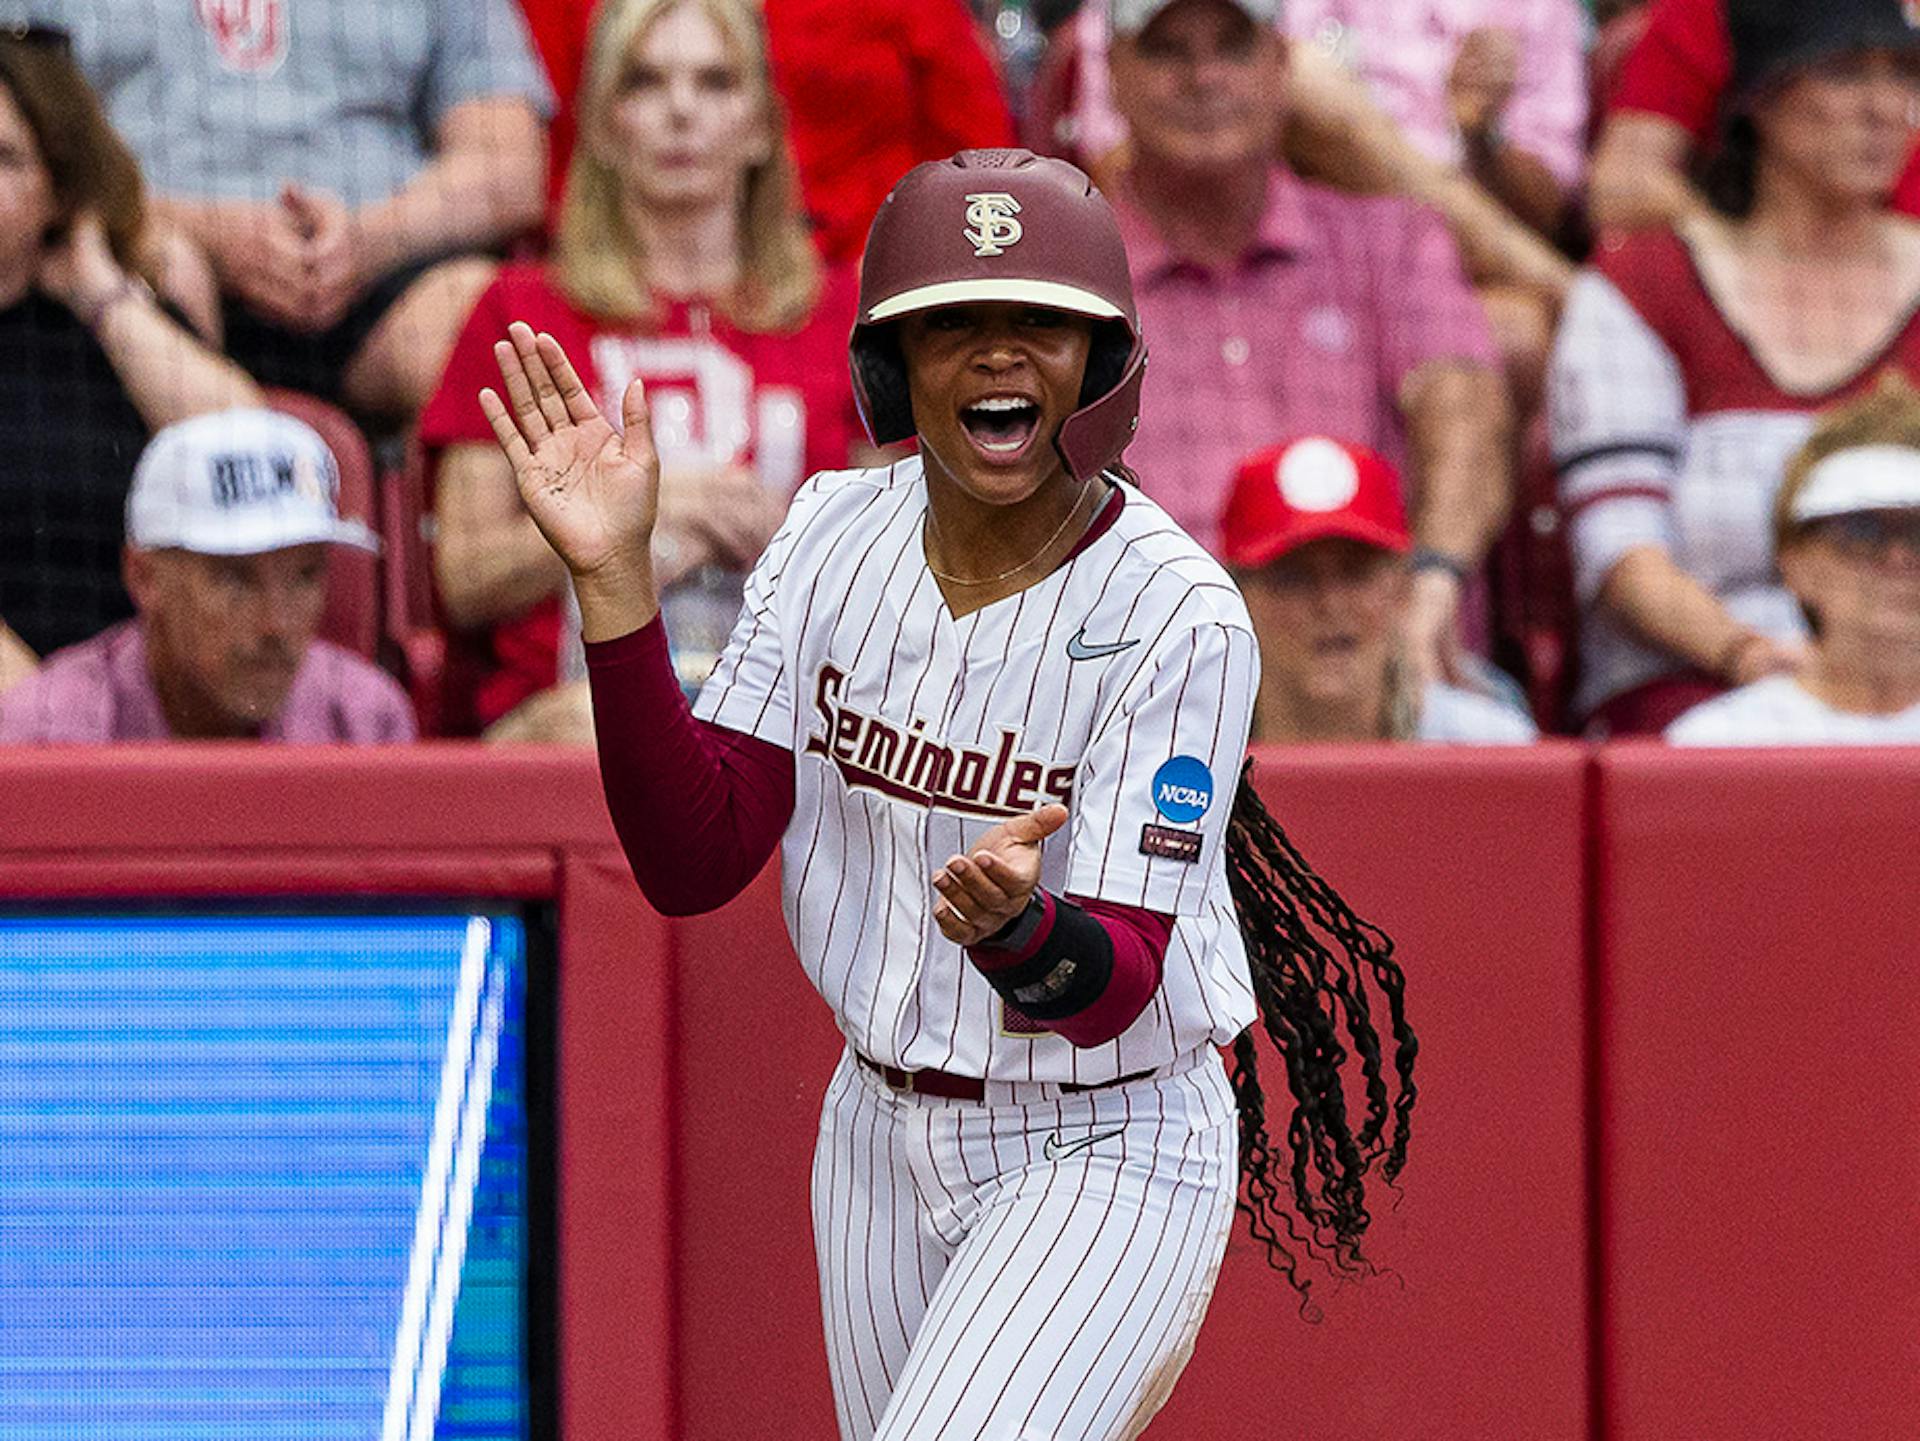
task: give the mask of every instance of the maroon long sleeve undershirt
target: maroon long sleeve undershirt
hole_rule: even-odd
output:
[[[663,622],[657,617],[645,627],[618,639],[585,645],[600,766],[608,808],[634,876],[650,903],[664,915],[685,917],[717,909],[738,895],[762,868],[783,834],[794,809],[795,767],[791,751],[761,739],[695,719],[673,671]]]
[[[796,768],[791,750],[694,717],[671,667],[664,624],[657,618],[635,633],[585,646],[601,772],[608,808],[636,880],[651,904],[665,915],[684,916],[715,910],[737,896],[763,867],[793,817]],[[1111,1042],[1137,1018],[1158,988],[1172,920],[1160,913],[1098,900],[1069,897],[1104,927],[1114,947],[1112,978],[1099,999],[1077,1015],[1045,1024],[1080,1048]],[[1007,953],[982,951],[975,959],[984,969],[1010,962]]]

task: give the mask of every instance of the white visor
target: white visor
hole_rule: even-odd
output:
[[[1791,518],[1797,523],[1864,511],[1920,508],[1920,449],[1882,443],[1849,449],[1828,456],[1813,467],[1791,504]]]
[[[1079,287],[1049,281],[986,278],[938,283],[912,289],[876,304],[864,319],[867,324],[877,323],[907,314],[953,305],[995,302],[1028,304],[1104,320],[1125,319],[1123,312],[1105,300]]]

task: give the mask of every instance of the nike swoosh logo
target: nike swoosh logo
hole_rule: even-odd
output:
[[[1100,1142],[1123,1135],[1124,1127],[1103,1133],[1094,1134],[1070,1143],[1063,1142],[1057,1132],[1049,1134],[1043,1145],[1043,1152],[1048,1161],[1057,1161]]]
[[[1137,639],[1107,644],[1090,644],[1085,641],[1084,626],[1068,641],[1066,649],[1070,660],[1076,661],[1095,660],[1119,654],[1139,644]]]

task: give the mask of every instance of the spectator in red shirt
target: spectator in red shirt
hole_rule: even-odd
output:
[[[915,164],[968,148],[1014,145],[1014,128],[1001,83],[965,0],[764,0],[765,23],[774,79],[788,114],[788,130],[817,244],[828,260],[851,261],[861,253],[871,219],[893,184]],[[558,131],[571,130],[583,35],[592,9],[588,0],[523,0],[562,104]]]
[[[864,247],[868,225],[894,183],[915,164],[966,149],[1015,145],[1015,129],[996,72],[964,0],[764,0],[775,81],[791,117],[791,138],[817,240],[829,260],[854,260]]]
[[[1556,350],[1549,413],[1583,618],[1577,711],[1600,733],[1648,733],[1720,689],[1799,669],[1805,658],[1803,620],[1775,570],[1769,516],[1786,462],[1823,409],[1861,393],[1883,372],[1920,373],[1920,226],[1886,208],[1913,139],[1912,115],[1920,102],[1920,29],[1906,21],[1900,0],[1824,0],[1824,4],[1735,12],[1734,114],[1711,187],[1719,207],[1672,229],[1604,242],[1569,298]]]
[[[1417,545],[1408,646],[1421,680],[1456,671],[1463,590],[1503,521],[1509,499],[1509,408],[1491,336],[1446,228],[1436,215],[1399,196],[1354,197],[1304,183],[1272,159],[1285,112],[1286,42],[1273,30],[1274,0],[1132,0],[1114,7],[1113,92],[1129,125],[1134,155],[1115,200],[1129,252],[1143,326],[1155,351],[1132,455],[1156,498],[1201,544],[1217,549],[1220,511],[1240,458],[1279,435],[1319,432],[1374,447],[1407,470]]]
[[[1727,90],[1734,79],[1735,62],[1728,24],[1728,0],[1652,0],[1643,34],[1628,56],[1613,87],[1589,174],[1589,211],[1596,229],[1630,229],[1672,225],[1708,209],[1707,200],[1689,176],[1694,161],[1715,147]],[[1914,150],[1890,202],[1901,212],[1920,216],[1920,151]],[[1818,6],[1823,0],[1773,0],[1782,5]],[[1767,0],[1755,0],[1754,9],[1763,9]]]
[[[565,610],[566,572],[531,522],[476,398],[497,375],[492,349],[515,319],[556,336],[610,415],[635,375],[646,379],[663,470],[657,561],[669,605],[709,611],[710,626],[683,617],[675,632],[683,680],[700,680],[739,608],[724,578],[744,570],[774,533],[791,493],[809,472],[845,465],[859,429],[844,354],[856,307],[851,275],[821,267],[797,208],[780,107],[770,88],[758,6],[750,0],[606,0],[595,21],[581,96],[578,140],[550,263],[506,266],[474,308],[420,429],[435,466],[436,578],[444,613],[458,630],[472,694],[449,697],[457,728],[487,727],[533,695],[581,676],[578,625]]]

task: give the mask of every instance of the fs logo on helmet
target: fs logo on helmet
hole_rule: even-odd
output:
[[[1001,255],[1006,248],[1020,241],[1024,233],[1022,225],[1015,217],[1022,209],[1013,195],[1005,193],[979,193],[965,196],[969,203],[966,215],[970,228],[965,232],[966,238],[974,244],[976,257],[989,257]]]

